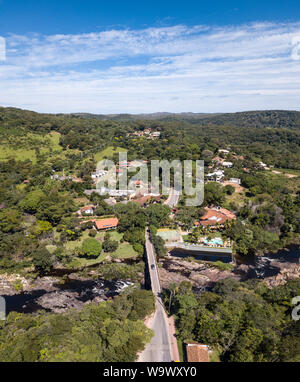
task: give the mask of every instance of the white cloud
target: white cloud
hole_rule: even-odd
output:
[[[11,35],[6,37],[7,47],[7,60],[0,64],[0,105],[9,105],[47,112],[69,112],[82,111],[100,113],[169,111],[178,112],[183,111],[206,112],[280,108],[285,109],[299,109],[300,99],[300,60],[291,55],[300,35],[300,23],[281,24],[267,23],[258,23],[233,27],[217,27],[199,26],[189,27],[182,25],[165,28],[150,28],[142,30],[111,30],[88,34],[43,36],[36,34],[28,36]]]

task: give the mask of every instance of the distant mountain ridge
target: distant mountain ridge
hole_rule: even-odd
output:
[[[59,113],[55,114],[45,113],[40,113],[11,107],[5,108],[0,106],[0,123],[8,118],[33,119],[41,122],[45,122],[52,117],[66,117],[79,119],[82,118],[86,119],[109,120],[123,122],[131,122],[143,120],[166,122],[176,122],[181,121],[189,124],[193,124],[201,126],[218,126],[262,128],[277,128],[300,129],[300,111],[274,110],[250,111],[231,113],[194,113],[190,112],[176,113],[161,112],[145,114],[104,114],[80,113]]]
[[[143,119],[148,120],[158,120],[171,118],[175,117],[176,118],[203,118],[219,114],[217,113],[199,113],[185,112],[181,113],[159,112],[155,113],[151,113],[131,114],[103,114],[81,113],[72,113],[72,115],[88,118],[104,119],[117,120],[139,120]]]
[[[231,113],[194,113],[190,112],[182,113],[172,113],[162,112],[146,114],[110,114],[106,115],[102,114],[76,113],[72,113],[72,115],[83,118],[92,118],[104,120],[126,121],[145,120],[172,121],[183,121],[194,124],[207,125],[227,126],[246,127],[260,127],[300,129],[300,111],[272,110],[265,110],[263,111],[250,111]]]

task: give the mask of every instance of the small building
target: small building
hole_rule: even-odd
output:
[[[228,161],[223,161],[222,164],[222,166],[229,168],[231,168],[233,165],[233,163]]]
[[[105,175],[108,172],[105,170],[98,170],[96,171],[91,174],[91,178],[94,179],[98,179]]]
[[[52,175],[50,176],[51,180],[63,181],[68,180],[73,180],[73,177],[71,176],[67,176],[61,175],[63,176],[57,175]]]
[[[154,138],[156,138],[160,137],[160,134],[162,133],[158,132],[154,132],[150,135]]]
[[[195,343],[186,343],[186,348],[187,362],[210,362],[209,355],[209,347],[206,345]]]
[[[155,196],[147,195],[143,196],[139,194],[136,199],[132,199],[132,201],[137,203],[142,207],[144,207],[148,205],[148,204],[160,202],[161,201],[161,197],[159,196]]]
[[[240,185],[241,183],[241,179],[239,178],[231,178],[230,177],[229,182],[232,183]]]
[[[118,225],[119,223],[118,218],[114,217],[115,218],[108,218],[96,220],[94,224],[95,224],[95,228],[100,231],[100,230],[104,230],[115,229]]]
[[[224,159],[218,156],[217,156],[213,158],[212,161],[213,162],[221,163],[225,160]]]
[[[209,173],[205,176],[207,176],[208,180],[215,181],[221,181],[224,176],[224,171],[222,170],[217,170],[211,173]]]
[[[229,154],[230,151],[226,149],[219,149],[218,152],[225,154]]]
[[[80,211],[82,214],[91,215],[95,212],[94,211],[95,207],[91,205],[87,206],[85,206],[80,209]]]
[[[129,196],[135,194],[135,190],[122,190],[117,189],[113,190],[109,190],[108,192],[110,196],[115,197],[120,197]]]
[[[262,168],[266,168],[267,166],[267,164],[266,164],[261,161],[260,160],[259,164]]]

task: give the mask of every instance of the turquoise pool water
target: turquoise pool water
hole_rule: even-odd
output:
[[[219,245],[223,245],[223,240],[221,238],[217,237],[218,238],[213,238],[213,239],[208,241],[207,239],[204,240],[204,244],[212,244]]]

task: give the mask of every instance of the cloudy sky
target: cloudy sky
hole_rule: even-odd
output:
[[[160,15],[162,22],[148,20],[142,25],[136,22],[120,23],[117,15],[109,20],[115,24],[101,26],[91,22],[85,29],[79,22],[62,28],[55,28],[55,19],[47,30],[40,21],[48,18],[44,9],[39,23],[15,27],[0,28],[0,104],[45,112],[139,113],[164,111],[175,112],[227,112],[263,109],[289,109],[300,110],[300,17],[281,20],[278,15],[271,20],[262,20],[253,14],[253,21],[235,17],[230,24],[230,16],[216,24],[206,19],[172,17],[166,21],[165,14]],[[5,10],[8,3],[0,0],[0,10]],[[75,7],[72,12],[80,12],[80,7]],[[40,14],[36,10],[35,19]]]

